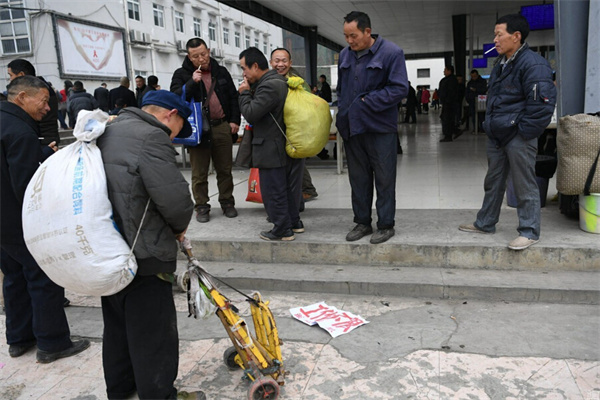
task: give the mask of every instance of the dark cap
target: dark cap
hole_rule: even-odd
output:
[[[143,98],[142,103],[142,107],[146,105],[155,105],[170,110],[177,109],[178,115],[184,119],[184,124],[180,132],[176,137],[179,138],[186,138],[192,135],[192,128],[187,118],[191,115],[191,110],[186,102],[178,95],[166,90],[155,90],[153,91],[149,91]]]

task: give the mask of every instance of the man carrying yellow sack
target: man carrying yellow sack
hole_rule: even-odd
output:
[[[286,149],[289,155],[294,158],[309,157],[318,154],[327,143],[331,121],[328,105],[319,101],[321,108],[325,107],[327,111],[324,118],[315,118],[309,111],[316,111],[318,104],[314,108],[311,101],[305,98],[305,93],[296,90],[303,90],[308,94],[311,90],[298,73],[292,66],[292,60],[290,52],[284,48],[277,48],[271,52],[270,65],[277,73],[287,78],[290,89],[284,110],[284,117],[285,123],[288,128],[287,133],[288,140],[286,144]],[[303,173],[302,188],[302,196],[304,201],[309,201],[318,196],[309,172],[305,164]],[[314,101],[320,100],[315,96],[307,96]],[[310,110],[301,107],[306,104],[310,105]],[[326,129],[319,129],[322,125]]]

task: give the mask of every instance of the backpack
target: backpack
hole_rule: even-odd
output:
[[[137,264],[131,249],[117,229],[112,218],[112,207],[108,195],[106,178],[101,153],[95,141],[102,134],[109,116],[100,110],[91,111],[81,110],[73,133],[77,141],[49,157],[37,170],[26,189],[22,213],[24,238],[28,249],[42,270],[57,284],[71,291],[85,295],[108,296],[121,290],[133,280],[137,271]]]
[[[328,103],[320,97],[308,92],[303,88],[304,80],[299,77],[290,77],[287,82],[288,86],[288,93],[283,110],[286,129],[286,151],[289,156],[293,158],[305,158],[317,155],[325,146],[329,139],[332,117]]]

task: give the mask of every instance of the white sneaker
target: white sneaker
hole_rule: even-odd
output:
[[[519,236],[519,237],[515,239],[509,243],[508,248],[514,250],[523,250],[540,241],[538,240],[530,239],[525,237]]]

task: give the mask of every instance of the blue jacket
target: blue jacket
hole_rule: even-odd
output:
[[[336,125],[342,137],[347,140],[350,136],[367,133],[397,133],[398,105],[408,94],[408,81],[403,50],[393,43],[377,36],[373,35],[376,40],[364,57],[357,58],[357,53],[348,47],[341,51],[338,64],[338,80],[337,84],[338,110]]]
[[[525,44],[518,51],[510,61],[503,67],[500,61],[495,65],[490,76],[488,92],[486,116],[482,126],[491,140],[495,141],[497,146],[502,147],[507,144],[518,134],[527,140],[539,137],[550,122],[556,103],[556,88],[553,83],[551,67],[545,59],[533,51]]]

